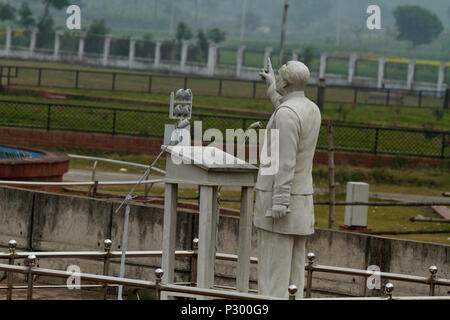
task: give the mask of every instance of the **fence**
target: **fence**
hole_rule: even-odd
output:
[[[0,100],[0,126],[29,128],[49,130],[57,130],[107,134],[162,138],[164,134],[164,124],[168,122],[168,113],[161,111],[137,110],[73,105],[24,102]],[[386,154],[402,156],[414,156],[446,159],[450,158],[450,131],[444,131],[404,128],[389,128],[377,126],[351,124],[336,122],[334,126],[334,150],[339,151],[344,151],[374,154]],[[261,120],[266,124],[268,119],[262,119],[233,116],[222,116],[194,113],[191,121],[202,121],[202,129],[216,128],[225,133],[226,129],[246,129],[253,122]],[[327,125],[325,121],[321,126],[318,143],[318,149],[327,149]]]
[[[28,67],[22,66],[8,66],[2,65],[0,69],[0,78],[6,78],[5,86],[19,86],[94,90],[148,93],[162,93],[167,94],[175,87],[191,88],[196,94],[203,95],[243,98],[266,98],[266,85],[261,81],[241,80],[174,75],[150,74],[135,72],[131,73],[121,72],[55,68]],[[375,89],[363,87],[339,86],[328,86],[326,90],[325,99],[327,103],[357,104],[385,106],[427,107],[431,108],[444,107],[448,108],[448,101],[445,101],[443,92],[420,90],[422,91],[387,89]],[[307,87],[306,94],[313,100],[317,100],[317,87],[312,85]]]
[[[54,277],[66,279],[73,277],[74,273],[67,271],[48,269],[37,267],[37,259],[48,259],[55,258],[64,259],[73,258],[97,260],[103,260],[103,275],[81,273],[77,274],[82,281],[101,283],[96,285],[80,285],[82,288],[100,288],[100,298],[107,300],[107,288],[119,285],[156,290],[155,298],[160,300],[162,291],[182,294],[207,296],[226,299],[265,300],[279,300],[280,298],[264,296],[253,293],[234,292],[235,288],[219,286],[210,289],[193,287],[196,283],[196,267],[191,268],[190,281],[186,283],[166,284],[162,283],[163,270],[159,269],[155,270],[156,281],[149,281],[109,276],[109,269],[112,259],[121,257],[122,252],[111,250],[112,241],[107,238],[104,242],[104,251],[62,252],[16,252],[16,241],[12,240],[8,243],[9,253],[0,253],[0,259],[7,259],[9,264],[0,264],[0,270],[7,272],[7,285],[0,288],[7,291],[7,300],[11,300],[13,296],[13,290],[27,290],[27,300],[33,299],[33,289],[51,288],[55,289],[68,287],[63,285],[35,285],[35,276]],[[377,274],[373,271],[322,265],[315,264],[315,253],[308,253],[307,257],[308,261],[305,265],[306,277],[305,298],[311,299],[313,279],[313,273],[320,272],[364,277],[379,276],[379,280],[393,280],[429,285],[429,297],[399,297],[395,299],[430,299],[449,300],[450,297],[442,296],[435,296],[435,286],[450,286],[450,280],[436,277],[438,270],[436,266],[429,266],[430,277],[426,277],[382,272]],[[198,239],[193,240],[193,250],[181,250],[175,252],[176,256],[191,258],[191,265],[195,267],[198,256]],[[126,258],[136,258],[161,257],[162,251],[126,251]],[[14,273],[24,274],[27,278],[27,286],[14,285]],[[236,262],[238,257],[232,254],[216,253],[216,259],[220,260]],[[392,295],[394,288],[393,283],[387,282],[384,286],[385,293],[388,299],[394,299]],[[287,289],[289,293],[289,300],[295,300],[297,292],[296,285],[290,285]],[[16,260],[26,259],[28,266],[15,265]],[[258,263],[257,257],[251,257],[250,262],[254,264]],[[366,298],[367,299],[387,299],[382,297]]]

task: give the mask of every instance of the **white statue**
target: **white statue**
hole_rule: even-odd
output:
[[[309,79],[310,73],[307,67],[299,61],[290,61],[281,67],[276,78],[269,58],[268,63],[268,70],[261,70],[260,75],[267,83],[267,94],[274,105],[275,109],[267,125],[266,148],[271,151],[271,143],[279,143],[279,162],[277,174],[265,175],[261,171],[261,167],[271,164],[261,165],[256,185],[256,198],[253,222],[258,234],[258,281],[259,293],[263,295],[282,297],[288,297],[288,286],[293,283],[298,289],[297,297],[302,299],[303,295],[305,272],[305,249],[306,237],[314,232],[314,212],[313,199],[312,164],[319,133],[321,121],[320,111],[316,104],[304,96],[304,91]],[[270,129],[279,129],[279,141],[270,141]]]

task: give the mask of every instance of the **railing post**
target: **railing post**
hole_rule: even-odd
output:
[[[186,77],[188,76],[184,77],[184,89],[187,89],[188,77]]]
[[[10,86],[11,70],[11,67],[9,66],[8,65],[8,69],[7,82],[7,86]]]
[[[306,266],[307,272],[307,278],[306,291],[305,298],[311,298],[312,282],[313,270],[313,266],[315,258],[315,254],[311,252],[307,254],[308,265]]]
[[[255,98],[256,98],[256,88],[257,82],[255,81],[253,81],[253,90],[252,97]]]
[[[218,92],[218,96],[222,96],[222,79],[219,79],[219,85]]]
[[[156,299],[156,300],[160,300],[161,296],[160,287],[162,279],[164,273],[162,269],[160,268],[159,268],[155,270],[156,279],[155,281]]]
[[[387,89],[386,102],[386,106],[389,106],[390,98],[390,89]]]
[[[17,243],[15,240],[10,240],[8,243],[10,256],[9,259],[9,263],[10,265],[14,265],[15,254]],[[7,292],[7,300],[11,300],[12,298],[12,293],[13,287],[12,289],[13,279],[13,272],[8,272],[7,277],[7,283],[8,287]]]
[[[110,239],[105,239],[104,242],[104,250],[105,254],[104,258],[103,275],[106,276],[108,275],[109,271],[110,258],[110,254],[112,242]],[[107,291],[108,285],[106,282],[103,286],[101,297],[103,300],[107,300]]]
[[[355,87],[354,90],[354,96],[353,103],[356,104],[357,102],[358,88],[359,87]]]
[[[385,286],[385,293],[387,296],[388,300],[392,300],[392,293],[394,289],[394,285],[390,282],[388,282]]]
[[[335,178],[334,167],[335,169],[334,160],[334,149],[333,126],[333,121],[329,120],[327,123],[328,147],[328,160],[329,182],[329,197],[330,201],[329,210],[329,219],[328,228],[332,230],[334,226],[335,214]]]
[[[30,255],[27,257],[28,265],[29,263],[28,278],[27,299],[28,300],[32,300],[33,290],[33,276],[32,269],[34,268],[36,261],[36,256],[34,255]]]
[[[117,109],[114,109],[113,112],[113,120],[112,135],[115,135],[116,131],[116,117]]]
[[[445,158],[445,154],[446,140],[446,134],[444,133],[442,133],[442,137],[441,152],[441,158],[443,159]]]
[[[112,83],[112,91],[115,91],[116,79],[116,74],[117,73],[113,72]]]
[[[378,144],[379,134],[379,128],[376,128],[375,135],[374,151],[375,156],[377,153]]]
[[[48,104],[47,120],[47,131],[51,130],[50,129],[51,121],[51,104]]]
[[[438,269],[436,266],[433,265],[429,267],[430,276],[429,281],[430,287],[429,292],[429,296],[434,296],[435,294],[435,288],[436,276]]]
[[[318,83],[317,90],[318,88],[317,95],[317,104],[320,110],[323,110],[324,108],[325,96],[325,92],[326,82],[325,78],[320,78]]]
[[[152,92],[152,75],[149,75],[148,89],[148,93],[151,94]]]
[[[78,89],[79,85],[79,70],[76,70],[75,79],[75,89]]]
[[[198,250],[199,238],[194,238],[193,241],[193,254],[191,262],[191,271],[190,282],[194,284],[197,280],[197,268]]]
[[[418,96],[418,107],[422,107],[422,90],[420,90]]]
[[[43,68],[39,68],[38,71],[38,82],[37,86],[40,87],[41,85],[42,69]]]
[[[289,300],[295,300],[296,298],[297,288],[296,286],[292,284],[293,285],[289,285],[288,289],[289,295]]]

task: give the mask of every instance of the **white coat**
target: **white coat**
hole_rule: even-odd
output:
[[[314,233],[314,209],[312,196],[313,192],[312,169],[312,164],[319,133],[321,121],[320,111],[316,104],[307,98],[302,90],[287,94],[283,97],[280,104],[275,110],[270,119],[266,128],[267,132],[266,146],[267,150],[271,150],[271,143],[278,143],[278,141],[271,141],[270,129],[279,129],[279,169],[277,173],[270,175],[261,174],[261,166],[258,175],[257,182],[255,187],[256,193],[254,213],[254,226],[261,229],[278,233],[297,235],[309,235]],[[286,216],[276,219],[266,215],[267,210],[271,209],[273,205],[286,205],[290,211]],[[265,167],[271,164],[264,164]]]

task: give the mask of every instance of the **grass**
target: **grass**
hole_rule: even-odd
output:
[[[438,196],[444,191],[450,190],[450,181],[448,177],[448,168],[429,167],[424,165],[413,168],[404,168],[400,165],[389,168],[371,168],[343,165],[336,168],[335,176],[337,184],[337,201],[345,201],[345,185],[347,181],[361,181],[369,183],[371,192],[381,192],[415,194]],[[368,227],[375,231],[446,230],[450,230],[450,224],[430,223],[412,223],[409,218],[420,214],[426,217],[440,218],[431,208],[413,207],[378,207],[374,206],[368,208]],[[103,157],[119,160],[150,164],[155,157],[147,154],[125,153],[113,153],[95,150],[64,148],[48,148],[51,150],[63,152]],[[450,244],[449,234],[419,234],[417,235],[406,235],[388,236],[397,238]],[[326,166],[316,164],[313,168],[313,177],[316,188],[326,189],[328,185],[328,170]],[[316,227],[327,228],[328,224],[328,206],[316,205],[315,210]],[[70,168],[75,169],[92,170],[93,161],[71,159]],[[100,161],[97,166],[97,171],[116,172],[120,174],[119,170],[125,166],[108,163]],[[131,186],[101,186],[99,191],[125,194],[130,190]],[[345,206],[335,206],[335,230],[344,222]],[[233,190],[222,190],[221,196],[227,198],[239,198],[239,191]],[[184,196],[198,196],[196,188],[182,188],[179,193]],[[328,201],[328,194],[319,192],[314,195],[315,201]],[[222,202],[221,206],[233,209],[239,209],[239,204],[232,202]],[[154,195],[163,195],[163,188],[156,186],[150,191]],[[127,167],[129,173],[141,173],[142,169],[131,167]],[[166,160],[162,158],[157,162],[157,167],[164,169]],[[143,194],[145,189],[141,186],[137,189],[136,194]],[[375,198],[368,201],[377,201]],[[189,202],[196,202],[194,199]]]

